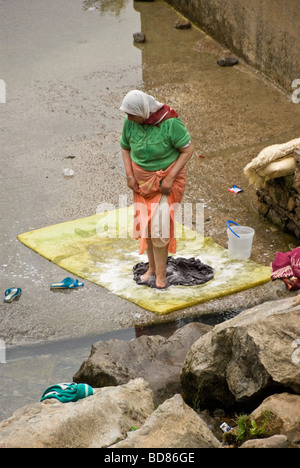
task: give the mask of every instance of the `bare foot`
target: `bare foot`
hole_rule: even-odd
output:
[[[154,274],[155,270],[149,269],[148,270],[145,274],[144,273],[141,277],[141,281],[144,282],[145,282]]]
[[[166,282],[165,278],[161,278],[157,277],[156,280],[156,288],[161,289],[165,288],[166,284]]]

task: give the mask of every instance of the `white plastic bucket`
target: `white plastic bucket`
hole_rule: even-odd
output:
[[[255,235],[255,231],[253,228],[245,226],[240,226],[232,221],[227,221],[228,245],[228,253],[231,258],[236,259],[247,260],[251,255],[254,233]],[[232,227],[228,224],[233,223],[236,226]]]

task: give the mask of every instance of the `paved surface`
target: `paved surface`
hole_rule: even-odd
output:
[[[6,81],[6,104],[0,104],[1,165],[0,294],[15,284],[23,289],[21,301],[8,305],[0,303],[0,337],[9,346],[81,337],[184,317],[246,307],[256,302],[257,293],[253,291],[161,317],[140,308],[91,283],[86,283],[82,290],[67,292],[50,292],[49,284],[67,276],[66,272],[29,250],[16,239],[20,233],[50,225],[95,214],[98,204],[110,202],[118,208],[120,195],[127,195],[129,204],[131,199],[123,172],[119,142],[123,119],[118,109],[122,98],[130,89],[141,88],[170,104],[178,111],[191,132],[196,151],[191,163],[185,201],[205,203],[205,233],[221,244],[226,245],[226,219],[255,227],[257,235],[252,258],[268,265],[277,249],[287,250],[293,246],[294,239],[277,232],[257,215],[255,207],[255,193],[242,175],[242,168],[265,146],[298,137],[300,107],[243,64],[233,68],[219,68],[215,60],[224,51],[195,27],[190,30],[175,30],[173,25],[178,15],[163,2],[135,3],[130,1],[88,2],[69,0],[34,0],[26,2],[0,0],[0,38],[3,50],[0,78]],[[145,31],[147,43],[137,46],[133,45],[133,32]],[[245,189],[243,194],[233,195],[226,190],[234,184],[240,185]],[[74,177],[65,178],[62,171],[66,168],[74,169]],[[158,19],[163,28],[155,28]],[[201,153],[206,159],[197,158]]]

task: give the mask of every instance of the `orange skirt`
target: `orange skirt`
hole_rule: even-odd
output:
[[[166,170],[160,170],[155,172],[142,169],[136,163],[132,162],[133,172],[139,186],[139,191],[134,193],[134,216],[133,239],[140,239],[140,254],[144,253],[148,246],[147,239],[151,237],[151,222],[162,198],[162,194],[160,190],[160,183],[169,173],[176,162],[172,163]],[[176,235],[175,214],[182,200],[185,188],[186,178],[186,168],[184,167],[174,180],[171,192],[168,196],[169,214],[170,218],[169,223],[168,236],[163,235],[170,240],[168,246],[168,252],[176,254]]]

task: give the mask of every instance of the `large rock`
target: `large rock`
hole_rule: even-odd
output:
[[[264,400],[260,406],[252,412],[251,417],[259,424],[267,413],[269,416],[270,422],[269,426],[266,426],[267,435],[271,436],[274,434],[278,434],[286,436],[287,440],[296,447],[300,447],[300,395],[284,393],[273,395]]]
[[[241,445],[242,448],[281,448],[285,447],[292,448],[299,448],[300,444],[300,395],[285,393],[273,395],[265,399],[260,406],[253,411],[250,415],[240,415],[239,421],[230,431],[225,433],[223,437],[226,444]]]
[[[300,394],[300,367],[295,352],[295,346],[298,342],[299,336],[300,312],[300,295],[292,298],[266,303],[243,312],[238,316],[217,326],[193,344],[184,363],[181,375],[184,399],[188,402],[192,402],[196,399],[201,409],[213,407],[233,408],[254,409],[266,396],[279,391],[291,391]]]
[[[154,400],[157,405],[181,390],[180,373],[182,365],[191,346],[201,336],[211,330],[210,326],[198,323],[191,323],[178,330],[168,339],[162,336],[144,336],[128,341],[117,340],[101,341],[92,346],[91,355],[84,362],[73,378],[74,382],[81,383],[87,383],[93,387],[97,387],[121,385],[134,378],[141,377],[148,381],[154,392]]]
[[[194,410],[187,406],[180,395],[176,394],[175,396],[165,402],[156,409],[141,428],[133,432],[129,433],[127,439],[117,443],[111,448],[179,448],[183,449],[188,448],[219,448],[221,444],[216,438],[205,423]]]
[[[119,439],[124,438],[133,426],[141,426],[154,409],[153,400],[153,393],[148,383],[141,379],[137,379],[122,386],[96,389],[95,394],[75,403],[62,403],[57,400],[53,399],[40,403],[29,405],[15,412],[12,417],[0,423],[0,448],[100,448],[109,446]]]
[[[289,443],[287,437],[282,435],[275,435],[270,437],[261,439],[255,439],[249,440],[242,444],[240,448],[269,448],[267,449],[274,448],[289,448]]]

